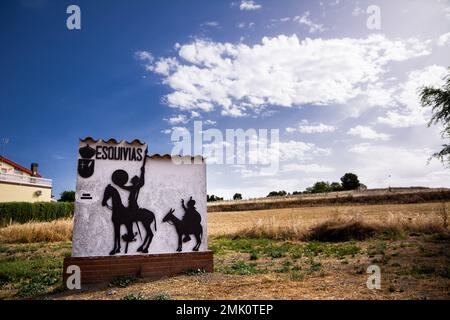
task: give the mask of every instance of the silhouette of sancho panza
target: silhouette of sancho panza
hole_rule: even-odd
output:
[[[201,224],[201,217],[200,213],[196,210],[195,205],[195,200],[192,200],[192,195],[187,203],[187,207],[185,206],[184,199],[182,199],[182,206],[185,212],[184,217],[183,215],[182,220],[183,222],[186,227],[186,232],[182,242],[186,242],[191,240],[189,233],[192,233],[195,227]]]

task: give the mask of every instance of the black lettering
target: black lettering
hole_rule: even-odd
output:
[[[108,148],[107,146],[103,146],[102,148],[103,154],[102,159],[108,159],[108,157],[107,152]]]
[[[101,150],[100,152],[101,146],[96,146],[96,159],[100,159],[101,157]]]
[[[137,161],[141,161],[142,159],[142,150],[143,149],[139,148],[137,150]]]
[[[124,160],[128,160],[130,153],[131,149],[130,151],[130,148],[125,148]]]
[[[113,148],[112,146],[108,148],[108,159],[110,159],[110,160],[114,158],[114,153],[113,155],[114,151],[114,146]]]
[[[133,147],[130,160],[132,161],[136,161],[136,151]]]

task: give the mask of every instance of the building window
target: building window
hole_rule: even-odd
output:
[[[23,174],[22,171],[18,170],[19,169],[14,169],[14,174],[18,175],[22,175]]]
[[[7,173],[7,169],[5,168],[1,168],[1,173],[6,174]]]

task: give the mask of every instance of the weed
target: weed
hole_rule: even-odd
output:
[[[256,264],[254,263],[247,263],[243,261],[239,260],[228,266],[223,267],[222,271],[225,273],[229,274],[250,275],[260,273],[261,271],[256,268]]]
[[[270,252],[270,256],[274,259],[281,258],[283,256],[283,252],[281,250],[275,249]]]
[[[27,297],[31,297],[39,295],[45,293],[47,288],[46,286],[39,282],[31,282],[20,287],[20,288],[17,294],[18,296],[23,298]]]
[[[127,287],[132,284],[136,281],[136,279],[135,277],[125,276],[121,276],[113,278],[108,285],[110,287],[120,287],[124,288]]]
[[[184,274],[189,276],[193,276],[200,275],[206,273],[206,270],[204,269],[199,269],[201,268],[197,269],[190,268],[185,270],[184,269]]]
[[[129,293],[127,294],[120,299],[122,300],[146,300],[146,297],[141,293]]]
[[[162,293],[154,294],[156,295],[152,296],[152,300],[172,300],[172,299],[169,293],[163,292]]]
[[[292,270],[291,275],[291,280],[296,281],[302,281],[305,277],[305,273],[300,270]]]

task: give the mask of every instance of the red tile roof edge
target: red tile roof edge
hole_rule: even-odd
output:
[[[30,175],[32,175],[32,171],[31,170],[24,167],[11,160],[8,159],[3,156],[0,156],[0,161],[2,161],[12,166],[17,169],[26,173]],[[36,177],[42,177],[41,175],[37,174]]]

